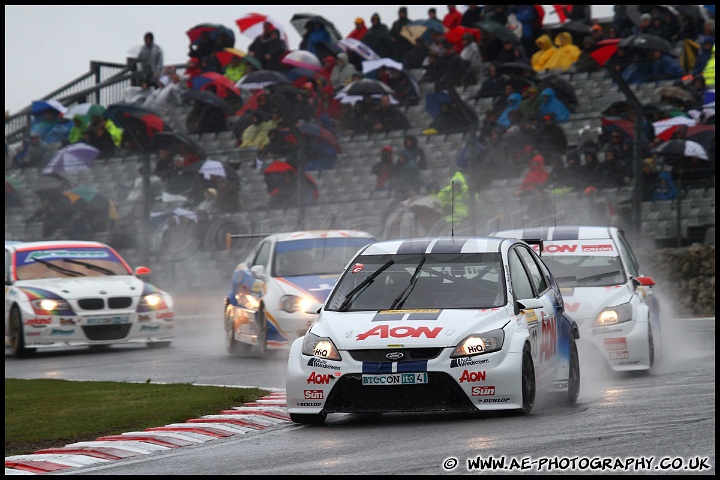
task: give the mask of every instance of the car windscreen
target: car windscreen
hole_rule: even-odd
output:
[[[128,275],[132,273],[118,256],[108,249],[100,247],[60,248],[45,248],[34,250],[19,250],[15,254],[16,279],[25,280],[49,278],[95,277],[113,275]]]
[[[306,275],[339,275],[353,256],[364,246],[375,241],[371,238],[357,237],[332,237],[328,238],[315,238],[278,242],[275,247],[271,273],[273,277],[286,277]]]
[[[500,253],[450,254],[422,254],[362,256],[349,266],[328,299],[326,309],[332,311],[398,310],[455,308],[489,308],[503,306],[506,300]]]
[[[621,261],[618,256],[598,255],[542,255],[543,260],[552,273],[560,287],[593,287],[610,286],[624,284],[627,280]]]

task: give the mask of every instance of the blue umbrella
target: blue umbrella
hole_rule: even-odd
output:
[[[433,118],[437,117],[440,114],[442,105],[451,102],[452,100],[449,94],[445,92],[441,91],[439,92],[429,92],[426,96],[426,110],[431,116]]]

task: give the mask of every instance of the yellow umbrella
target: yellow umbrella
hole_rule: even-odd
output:
[[[422,25],[406,25],[401,28],[400,34],[404,37],[411,43],[414,45],[417,43],[417,39],[421,37],[427,30],[427,27]]]
[[[239,49],[231,47],[228,47],[224,49],[224,50],[229,53],[239,57],[241,58],[245,57],[246,54],[247,53]]]

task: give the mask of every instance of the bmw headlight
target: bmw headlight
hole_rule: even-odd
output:
[[[138,311],[144,312],[145,311],[153,311],[168,308],[165,302],[164,298],[160,293],[154,292],[141,297],[138,307]]]
[[[467,336],[459,343],[450,356],[451,358],[475,356],[494,352],[501,349],[504,341],[504,331],[501,329],[491,331],[479,334],[472,334]]]
[[[50,313],[61,311],[72,311],[70,304],[66,301],[61,299],[45,298],[31,300],[31,304],[35,312],[36,313],[40,314],[49,312]]]
[[[302,350],[302,354],[326,359],[339,361],[341,358],[334,344],[330,338],[326,337],[320,337],[308,331],[304,336]]]
[[[632,320],[632,307],[630,303],[626,303],[617,306],[603,309],[596,317],[593,323],[592,327],[599,327],[613,325],[626,322]]]
[[[288,313],[293,313],[298,311],[303,312],[313,303],[313,300],[305,297],[301,297],[292,295],[283,295],[280,299],[280,308],[284,311]]]

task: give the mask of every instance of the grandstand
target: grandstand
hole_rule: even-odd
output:
[[[422,100],[419,105],[404,107],[412,129],[405,131],[340,137],[341,153],[333,171],[311,172],[318,180],[319,201],[317,205],[284,209],[270,209],[262,173],[254,167],[255,151],[234,148],[235,140],[230,132],[189,135],[214,159],[225,160],[236,166],[241,178],[240,200],[241,210],[206,231],[171,235],[158,229],[144,230],[147,226],[138,218],[123,218],[124,228],[131,232],[146,232],[145,241],[127,241],[128,235],[113,236],[112,232],[99,238],[116,247],[134,266],[147,261],[155,271],[154,277],[179,289],[215,286],[224,288],[235,264],[247,253],[249,241],[236,241],[231,250],[226,250],[225,233],[255,233],[297,229],[360,228],[384,240],[389,229],[385,222],[388,210],[394,200],[389,194],[374,192],[374,176],[369,172],[383,145],[401,146],[405,133],[416,134],[428,156],[428,168],[422,171],[423,180],[440,186],[447,185],[456,169],[455,160],[468,135],[460,133],[422,136],[431,119]],[[422,234],[469,234],[484,235],[498,229],[512,229],[543,224],[581,224],[594,217],[593,207],[578,201],[578,194],[549,196],[549,214],[542,218],[528,218],[518,198],[511,195],[522,178],[501,176],[480,193],[473,223],[450,224],[439,222],[427,230],[405,216],[402,227],[392,229],[394,235],[411,236]],[[706,232],[711,232],[714,244],[715,198],[714,186],[684,189],[679,201],[642,203],[640,236],[634,240],[639,247],[648,248],[705,241]],[[561,74],[579,92],[587,92],[579,108],[563,126],[570,145],[578,145],[582,135],[597,134],[600,128],[600,111],[622,97],[606,72]],[[69,105],[89,101],[107,105],[119,101],[125,87],[130,85],[134,63],[130,58],[126,66],[92,62],[98,83],[87,84],[90,73],[46,96]],[[121,214],[126,211],[124,202],[137,175],[140,157],[131,155],[111,158],[83,175],[69,178],[75,184],[92,184],[115,201]],[[9,170],[6,158],[6,171],[26,194],[22,206],[6,207],[5,240],[33,240],[40,238],[42,224],[26,221],[39,206],[39,200],[32,194],[41,178],[37,169]],[[6,143],[12,153],[26,133],[29,120],[29,108],[6,119]],[[596,200],[602,206],[632,200],[632,187],[599,190]],[[170,107],[160,115],[178,131],[184,132],[188,106]],[[642,103],[658,100],[654,86],[634,89]],[[471,101],[480,85],[471,85],[459,92],[461,98]],[[168,210],[175,206],[156,202],[152,210]],[[490,106],[485,98],[475,105],[480,113]],[[175,274],[189,270],[194,273],[177,281]],[[433,89],[432,85],[422,83],[423,95]],[[114,73],[100,75],[100,69],[112,69]]]

